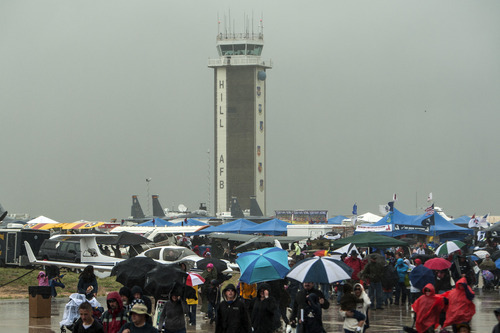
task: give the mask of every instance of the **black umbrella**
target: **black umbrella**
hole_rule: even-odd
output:
[[[414,260],[419,259],[424,263],[428,260],[436,257],[433,253],[432,255],[424,254],[413,254],[410,258]]]
[[[500,259],[500,250],[496,250],[498,251],[493,252],[490,257],[491,257],[492,260],[495,261],[499,259]]]
[[[146,280],[146,274],[153,269],[158,265],[154,260],[148,257],[134,257],[120,262],[111,270],[111,276],[116,276],[116,281],[121,283],[125,286],[131,288],[136,285],[143,288]]]
[[[220,273],[225,270],[227,269],[227,263],[219,259],[213,258],[206,258],[199,260],[196,264],[198,269],[201,270],[205,270],[207,265],[207,264],[212,263],[216,269],[218,273]]]
[[[168,265],[160,264],[146,274],[146,281],[144,286],[144,290],[152,295],[157,299],[167,299],[170,292],[175,289],[179,295],[183,295],[185,282],[187,277],[187,273],[180,269],[179,265],[172,264]]]
[[[148,243],[151,243],[152,241],[140,235],[129,232],[124,231],[119,233],[117,237],[97,237],[96,240],[98,244],[115,245],[136,245]]]

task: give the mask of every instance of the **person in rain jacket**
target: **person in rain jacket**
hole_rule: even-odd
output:
[[[229,284],[224,288],[223,293],[224,300],[217,306],[216,322],[215,333],[231,333],[235,332],[242,333],[250,333],[252,330],[250,319],[246,308],[244,304],[237,295],[235,286],[233,284]]]
[[[322,310],[319,302],[319,298],[316,294],[312,293],[306,297],[307,301],[307,305],[304,309],[304,316],[303,333],[325,333],[322,321]]]
[[[101,317],[101,320],[103,327],[105,333],[117,333],[124,324],[127,323],[127,315],[121,297],[119,293],[115,291],[116,292],[110,292],[107,296],[107,309]]]
[[[296,324],[300,318],[301,312],[307,305],[307,296],[312,293],[316,294],[318,296],[320,305],[322,309],[328,309],[330,305],[329,299],[328,301],[322,292],[314,287],[314,282],[303,282],[303,290],[299,291],[296,296],[294,302],[292,309],[292,313],[290,319],[291,324]]]
[[[187,305],[181,298],[180,292],[174,289],[170,292],[169,299],[165,304],[160,315],[159,324],[158,330],[161,331],[163,327],[166,333],[182,332],[186,331],[185,321],[184,317],[188,314],[188,310]]]
[[[400,294],[401,296],[401,304],[405,303],[408,295],[407,290],[405,283],[405,278],[408,273],[408,265],[405,264],[403,258],[398,258],[400,259],[397,259],[395,268],[396,268],[399,278],[398,282],[396,286],[395,295],[395,300],[394,304],[399,306],[400,302]]]
[[[421,333],[427,332],[430,328],[432,332],[433,330],[439,326],[440,314],[443,310],[445,306],[444,298],[439,295],[436,295],[434,286],[429,282],[422,290],[423,294],[413,303],[412,308],[415,313],[416,318],[415,322],[417,331]]]
[[[269,333],[273,332],[277,328],[274,325],[274,320],[276,311],[278,311],[278,304],[275,299],[271,294],[270,290],[270,286],[266,283],[262,283],[259,287],[257,291],[257,297],[255,300],[251,316],[252,325],[254,333]]]
[[[446,310],[446,318],[443,327],[465,323],[469,323],[475,313],[475,307],[473,300],[475,294],[467,283],[467,279],[463,277],[457,281],[454,289],[444,293],[442,296],[448,298],[448,306]]]

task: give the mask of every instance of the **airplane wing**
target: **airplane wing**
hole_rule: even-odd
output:
[[[65,262],[37,260],[31,248],[30,244],[26,241],[24,241],[24,245],[25,245],[28,258],[31,264],[35,265],[50,266],[54,266],[70,268],[74,268],[83,269],[88,266],[88,264],[84,264]],[[109,266],[93,265],[96,276],[101,278],[110,276],[111,271],[114,266]]]

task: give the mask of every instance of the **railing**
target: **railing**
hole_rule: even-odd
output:
[[[272,67],[272,60],[263,60],[258,57],[245,57],[247,56],[241,57],[236,56],[234,57],[225,57],[214,59],[208,59],[208,67],[230,66],[231,65],[239,66],[244,65],[256,65],[266,67]]]
[[[237,40],[242,39],[259,40],[263,40],[263,34],[261,33],[219,33],[216,38],[218,40]]]

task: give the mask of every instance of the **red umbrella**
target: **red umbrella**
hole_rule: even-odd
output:
[[[205,282],[205,279],[200,275],[199,274],[190,272],[189,274],[188,272],[188,276],[186,280],[186,285],[189,286],[194,286],[202,284]]]
[[[314,255],[317,256],[322,257],[327,255],[328,251],[326,250],[321,250],[314,252]]]
[[[424,266],[432,270],[443,270],[448,269],[451,267],[452,263],[449,261],[445,259],[441,258],[432,258],[434,259],[430,259],[425,262]]]

